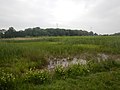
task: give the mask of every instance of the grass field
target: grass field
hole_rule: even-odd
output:
[[[0,90],[12,90],[16,89],[21,90],[98,90],[96,89],[103,90],[120,90],[120,37],[118,36],[71,36],[73,37],[67,36],[58,37],[60,36],[56,37],[51,37],[23,38],[1,39],[0,42]],[[57,67],[53,70],[51,71],[47,70],[47,66],[49,62],[49,60],[53,60],[58,59],[67,58],[69,57],[71,61],[74,58],[78,58],[86,60],[88,63],[85,65],[72,65],[68,67],[64,68],[65,67]],[[99,60],[100,58],[100,62],[98,62]],[[104,56],[99,56],[102,55]]]

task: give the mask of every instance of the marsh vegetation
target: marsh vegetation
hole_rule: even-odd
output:
[[[28,90],[81,90],[85,90],[90,89],[94,90],[98,89],[103,90],[109,89],[110,90],[119,90],[120,88],[120,37],[118,36],[71,36],[73,37],[67,36],[52,36],[50,37],[46,36],[42,36],[44,37],[30,38],[16,38],[0,39],[0,90]]]

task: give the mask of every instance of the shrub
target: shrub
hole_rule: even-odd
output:
[[[73,65],[69,67],[68,68],[66,72],[67,72],[67,76],[70,77],[75,78],[75,76],[80,76],[87,75],[89,71],[85,65],[84,66],[79,64],[74,64],[76,65]]]
[[[114,60],[105,60],[107,61],[102,61],[98,63],[99,62],[92,62],[94,61],[89,62],[88,66],[89,66],[90,71],[94,73],[99,72],[106,71],[110,71],[111,69],[111,68],[120,66],[120,64]]]
[[[59,66],[55,68],[55,72],[54,73],[56,78],[59,79],[64,79],[68,77],[73,78],[77,77],[75,76],[80,76],[87,75],[89,71],[86,66],[87,65],[74,64],[76,65],[70,65],[69,67],[65,68],[61,66]]]
[[[38,84],[42,84],[48,82],[50,80],[50,76],[48,71],[46,70],[40,70],[42,71],[38,70],[33,70],[29,69],[31,70],[26,73],[25,81],[29,83]]]
[[[56,71],[54,73],[54,77],[58,79],[65,79],[66,77],[66,69],[65,68],[61,66],[57,66],[54,71]]]
[[[6,73],[3,71],[1,71],[0,78],[0,90],[14,90],[15,86],[15,76],[11,73]]]

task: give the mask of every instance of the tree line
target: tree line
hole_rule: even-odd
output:
[[[111,34],[115,36],[120,36],[120,32],[117,33]]]
[[[28,28],[24,30],[17,31],[12,27],[11,26],[8,30],[2,29],[0,31],[0,38],[8,38],[23,37],[30,37],[45,36],[90,36],[99,35],[97,33],[93,33],[92,31],[89,32],[85,30],[75,30],[67,29],[53,28],[42,29],[39,27],[32,28]]]

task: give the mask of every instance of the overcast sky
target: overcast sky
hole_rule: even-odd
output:
[[[8,29],[8,27],[13,26],[14,28],[18,30],[23,29],[30,27],[34,27],[49,28],[56,28],[57,24],[59,28],[78,29],[83,29],[88,31],[92,31],[101,34],[111,33],[120,32],[120,0],[0,0],[0,28],[3,28]]]

